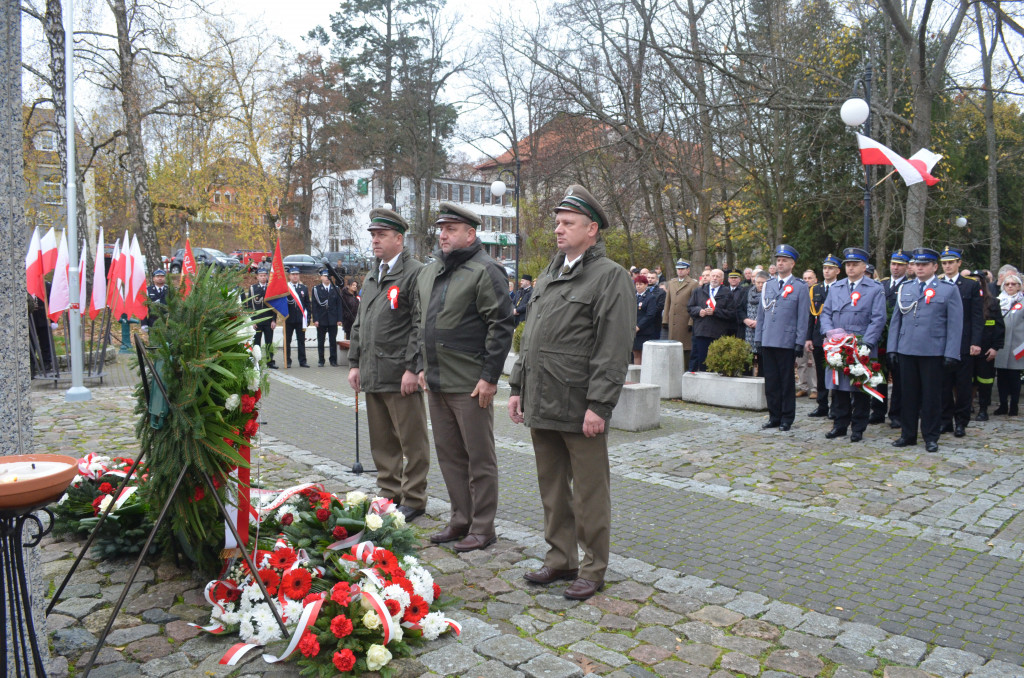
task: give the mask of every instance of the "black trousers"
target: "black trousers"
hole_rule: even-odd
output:
[[[293,334],[297,334],[297,349],[298,361],[300,365],[306,364],[305,328],[300,324],[285,323],[285,348],[286,364],[291,364],[291,343]]]
[[[692,336],[692,347],[689,365],[689,371],[693,372],[706,371],[705,362],[709,346],[715,338]]]
[[[337,364],[337,335],[338,327],[336,323],[319,323],[317,327],[317,335],[318,359],[320,363],[324,363],[324,345],[325,337],[329,337],[329,350],[330,362],[333,366]]]
[[[983,352],[982,354],[973,358],[974,362],[974,376],[977,387],[979,409],[985,410],[991,405],[992,399],[992,391],[996,373],[994,361],[987,361]]]
[[[889,405],[888,410],[888,414],[891,421],[902,421],[902,392],[901,369],[898,364],[891,369],[890,374],[892,381],[890,392],[888,399]]]
[[[265,324],[259,324],[255,326],[255,334],[253,343],[256,345],[261,345],[261,342],[268,346],[273,344],[273,330],[269,322]]]
[[[971,407],[973,394],[974,359],[968,354],[960,356],[960,363],[955,372],[944,371],[942,391],[942,425],[954,423],[966,426],[970,420]]]
[[[834,420],[835,428],[846,430],[850,425],[854,433],[863,433],[867,428],[870,409],[870,400],[877,400],[862,391],[844,391],[836,389],[832,391]]]
[[[997,369],[997,381],[1000,404],[1000,407],[1008,406],[1017,409],[1021,390],[1021,371],[1009,369]]]
[[[788,424],[792,424],[795,418],[795,380],[794,375],[795,349],[774,348],[762,347],[761,352],[763,370],[765,382],[765,391],[770,421]]]
[[[814,346],[813,351],[813,355],[818,387],[816,400],[818,408],[822,408],[828,411],[829,394],[829,390],[826,385],[825,377],[826,365],[826,360],[824,351],[822,346]]]
[[[918,421],[925,442],[938,442],[941,428],[942,387],[943,381],[943,356],[910,356],[901,354],[899,358],[903,397],[901,422],[902,426],[902,437],[908,440],[917,440]]]

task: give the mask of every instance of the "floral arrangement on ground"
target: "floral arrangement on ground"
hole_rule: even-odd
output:
[[[851,383],[873,397],[882,401],[883,397],[875,388],[886,381],[879,362],[872,360],[870,347],[863,344],[863,338],[841,329],[837,329],[829,332],[823,345],[827,363],[833,370],[833,385],[838,385],[839,381],[838,376],[840,372],[847,377]]]

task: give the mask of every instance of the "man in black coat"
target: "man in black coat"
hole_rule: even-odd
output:
[[[153,275],[153,283],[147,286],[147,295],[150,302],[150,306],[146,318],[143,318],[140,324],[140,329],[144,332],[148,332],[150,327],[154,324],[156,318],[161,311],[157,304],[166,306],[167,289],[166,282],[166,273],[164,269],[157,269]]]
[[[815,285],[811,288],[809,338],[805,344],[805,350],[813,355],[818,387],[817,394],[817,408],[807,416],[814,417],[824,417],[829,415],[828,390],[825,379],[825,356],[823,348],[824,337],[821,327],[821,314],[824,309],[830,287],[838,280],[841,260],[830,253],[822,262],[823,282]]]
[[[329,273],[326,269],[321,271],[321,283],[315,286],[311,293],[312,316],[314,324],[317,329],[318,366],[323,367],[325,363],[324,346],[325,338],[329,338],[329,357],[331,366],[337,366],[337,331],[343,320],[343,305],[339,288],[331,284]]]
[[[947,245],[939,258],[944,272],[943,281],[957,286],[963,307],[963,322],[959,365],[953,370],[944,372],[942,395],[942,433],[953,432],[956,437],[963,437],[970,418],[973,393],[974,367],[974,357],[981,354],[982,334],[984,327],[984,301],[978,280],[960,273],[961,253]]]
[[[250,286],[247,304],[250,309],[254,311],[255,333],[253,344],[258,345],[265,343],[270,358],[267,364],[269,368],[278,368],[272,357],[273,333],[276,328],[276,313],[265,301],[265,297],[268,279],[268,272],[266,268],[260,268],[257,272],[257,282]]]
[[[513,296],[512,300],[513,306],[513,315],[517,326],[526,320],[527,306],[532,293],[532,288],[533,278],[529,275],[523,275],[520,281],[520,286]]]
[[[736,311],[730,291],[724,285],[724,271],[715,268],[710,274],[710,283],[695,289],[688,304],[688,312],[693,319],[692,348],[689,372],[704,371],[708,348],[713,341],[734,331]]]
[[[731,333],[734,337],[745,338],[745,333],[746,327],[743,321],[745,319],[747,298],[749,291],[749,285],[744,282],[743,274],[739,269],[735,269],[728,274],[728,279],[729,291],[732,297],[732,304],[735,316],[734,327]]]
[[[300,269],[292,268],[289,272],[289,287],[294,290],[298,300],[298,304],[292,295],[288,294],[288,314],[285,325],[285,345],[286,367],[290,365],[291,340],[293,335],[297,335],[297,353],[300,367],[309,367],[306,356],[305,333],[309,318],[310,302],[307,286],[300,281]]]
[[[890,320],[898,299],[900,287],[909,279],[914,279],[913,275],[907,276],[910,257],[899,248],[890,255],[890,277],[882,281],[886,291],[887,312]],[[900,372],[898,362],[887,360],[887,366],[892,379],[891,394],[886,384],[881,384],[878,390],[888,401],[888,414],[890,421],[890,428],[901,429],[902,393],[900,381]],[[888,326],[881,341],[882,346],[887,344]]]

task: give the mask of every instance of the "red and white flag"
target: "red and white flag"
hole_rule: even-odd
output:
[[[183,278],[183,285],[184,289],[182,293],[183,298],[188,296],[191,291],[193,282],[192,277],[196,274],[197,270],[194,257],[189,239],[187,237],[185,245],[183,256],[181,273]]]
[[[33,232],[28,248],[25,259],[27,289],[28,293],[42,300],[46,301],[45,283],[43,269],[43,260],[38,227]]]
[[[107,295],[107,303],[110,308],[114,318],[119,320],[124,311],[124,298],[122,294],[125,263],[125,258],[121,249],[121,240],[115,242],[111,266],[108,274]]]
[[[53,226],[42,238],[40,247],[43,261],[43,276],[55,269],[55,265],[58,255],[58,246]]]
[[[131,264],[131,273],[128,282],[128,305],[130,309],[130,314],[140,319],[146,318],[148,314],[148,309],[145,302],[147,298],[145,263],[136,235],[133,235],[130,250]]]
[[[104,253],[105,249],[103,238],[103,231],[101,227],[98,235],[96,253],[94,263],[94,272],[92,290],[89,306],[89,311],[90,319],[93,320],[98,316],[102,309],[106,307],[106,283]]]
[[[857,140],[861,155],[862,163],[866,165],[885,165],[892,166],[900,175],[908,186],[923,182],[930,186],[938,183],[938,179],[930,174],[931,169],[942,156],[933,153],[923,148],[908,160],[882,144],[857,132]]]
[[[86,271],[87,267],[87,242],[83,240],[81,246],[80,253],[78,289],[78,294],[80,315],[84,317],[88,304],[84,302],[87,289]]]
[[[62,234],[55,265],[50,294],[48,317],[56,323],[63,311],[68,309],[70,304],[68,270],[69,266],[69,254],[65,230]]]

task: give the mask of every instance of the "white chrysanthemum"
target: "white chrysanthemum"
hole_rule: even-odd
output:
[[[240,394],[231,394],[226,400],[224,408],[229,411],[233,411],[237,409],[240,405]]]
[[[402,558],[401,562],[403,569],[408,570],[417,566],[418,566],[419,562],[413,555],[407,555]]]
[[[875,387],[882,383],[883,379],[881,375],[875,374],[869,379],[868,383],[871,387]]]
[[[383,519],[379,515],[373,514],[367,514],[365,521],[366,527],[371,531],[375,531],[379,529],[383,526]]]
[[[260,374],[258,369],[246,370],[247,387],[249,391],[254,392],[260,389]]]
[[[368,629],[373,630],[379,628],[381,625],[381,620],[377,613],[371,609],[364,614],[362,621],[363,626]]]
[[[303,607],[301,601],[288,600],[283,609],[283,615],[289,620],[297,620],[302,613]]]
[[[387,599],[395,600],[400,604],[401,608],[399,615],[407,608],[411,601],[408,593],[401,587],[395,584],[391,584],[383,589],[383,596]]]
[[[366,500],[368,496],[364,493],[359,491],[352,491],[347,493],[344,502],[345,504],[352,505],[360,503]]]
[[[251,613],[251,619],[254,623],[259,624],[261,628],[268,625],[276,625],[276,620],[270,607],[266,603],[262,603],[253,607]]]
[[[251,603],[256,603],[263,600],[263,595],[257,583],[253,582],[245,587],[242,598],[245,601],[249,602],[251,608]]]
[[[871,351],[870,350],[866,345],[863,345],[858,348],[858,351],[859,355],[864,356],[869,356]]]
[[[374,644],[369,647],[366,654],[367,669],[370,671],[377,671],[388,663],[392,659],[392,655],[383,645]]]
[[[252,622],[248,618],[240,620],[239,635],[243,642],[252,642],[256,633]]]
[[[428,640],[435,640],[442,633],[446,630],[447,626],[442,612],[430,612],[420,622],[424,638]]]
[[[261,626],[260,630],[256,637],[256,644],[265,645],[271,642],[281,639],[281,633],[280,628],[276,623],[265,626]]]
[[[260,345],[252,345],[251,349],[251,353],[254,361],[258,363],[262,357],[262,350]]]

